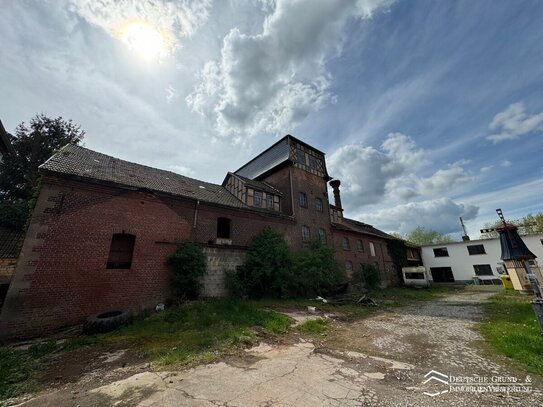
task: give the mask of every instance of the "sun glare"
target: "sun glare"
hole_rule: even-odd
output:
[[[167,55],[170,51],[170,45],[169,36],[164,32],[149,22],[141,20],[133,20],[122,23],[115,31],[117,37],[127,45],[129,49],[147,60],[159,60]]]

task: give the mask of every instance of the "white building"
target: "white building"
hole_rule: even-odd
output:
[[[472,282],[476,276],[484,283],[492,283],[484,280],[499,279],[501,274],[505,274],[505,268],[501,259],[501,250],[499,238],[495,238],[430,245],[421,247],[422,261],[428,273],[429,278],[436,282]],[[528,249],[538,257],[535,261],[530,261],[531,265],[537,266],[537,260],[543,265],[543,233],[522,237]]]

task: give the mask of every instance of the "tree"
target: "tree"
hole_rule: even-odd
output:
[[[450,236],[431,229],[427,229],[420,226],[415,229],[405,236],[405,240],[412,243],[416,245],[427,245],[441,243],[446,243],[454,241]]]
[[[543,212],[539,212],[534,215],[531,213],[519,219],[514,219],[508,220],[508,223],[514,224],[519,226],[518,231],[519,235],[523,236],[532,234],[543,233]],[[499,220],[492,222],[488,222],[484,224],[484,229],[492,229],[500,227],[503,223]],[[499,237],[499,233],[496,230],[491,232],[486,232],[481,234],[481,238],[495,238]],[[522,225],[529,225],[527,226],[520,226]]]
[[[176,298],[183,300],[188,299],[194,299],[199,296],[201,288],[201,279],[204,275],[206,271],[207,258],[201,247],[196,242],[183,242],[178,245],[175,252],[168,257],[167,263],[171,268],[170,283]]]
[[[38,167],[44,162],[57,150],[67,144],[80,144],[85,134],[78,125],[73,124],[71,120],[66,121],[62,117],[50,118],[41,113],[30,119],[29,127],[23,122],[15,129],[15,135],[8,135],[15,153],[4,156],[0,164],[0,215],[0,226],[14,228],[13,222],[5,223],[3,219],[9,219],[12,213],[17,213],[17,219],[22,218],[26,220],[29,211],[28,204],[39,181]],[[17,229],[22,229],[24,222],[16,221]]]

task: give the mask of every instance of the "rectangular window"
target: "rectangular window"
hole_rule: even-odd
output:
[[[345,268],[347,272],[349,272],[353,270],[353,263],[349,260],[348,259],[345,263]]]
[[[322,212],[323,208],[323,203],[321,198],[315,198],[315,207],[316,211]]]
[[[121,234],[113,234],[106,269],[130,269],[131,267],[132,260],[135,242],[135,236],[130,234],[121,233]]]
[[[405,275],[405,279],[420,279],[424,280],[425,278],[425,277],[424,273],[420,272],[406,272]]]
[[[453,273],[451,267],[431,267],[430,270],[434,282],[453,282],[455,281]]]
[[[326,233],[325,229],[320,228],[319,231],[319,239],[321,243],[326,243]]]
[[[467,246],[467,247],[469,254],[469,255],[473,255],[486,254],[485,249],[483,244],[478,244],[480,245],[473,245]]]
[[[217,220],[217,238],[230,239],[231,237],[230,230],[231,220],[227,218],[221,217],[220,216]]]
[[[317,167],[317,160],[315,156],[309,155],[309,167],[312,169],[316,169]]]
[[[310,241],[310,229],[308,226],[304,225],[302,227],[302,241],[306,242],[309,241]]]
[[[254,191],[254,206],[259,207],[263,206],[262,205],[262,192],[260,191]]]
[[[268,193],[266,197],[267,207],[268,209],[273,210],[274,208],[274,197],[273,195]]]
[[[348,238],[344,236],[342,242],[343,250],[350,250],[350,242]]]
[[[447,257],[449,256],[448,249],[445,247],[441,248],[434,248],[433,250],[435,258],[436,257]]]
[[[376,256],[374,244],[373,242],[369,242],[370,256]]]
[[[363,252],[364,250],[363,245],[363,241],[359,239],[358,241],[357,239],[357,250]]]
[[[299,195],[299,203],[300,207],[302,207],[307,208],[308,206],[307,196],[304,192],[300,192]]]
[[[485,264],[481,265],[473,265],[474,270],[476,275],[479,276],[485,276],[489,275],[492,276],[493,274],[493,272],[491,266],[488,264]]]
[[[305,159],[305,154],[303,151],[299,150],[297,150],[296,156],[296,160],[298,164],[304,165],[306,164]]]

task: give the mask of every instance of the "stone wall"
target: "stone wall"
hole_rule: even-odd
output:
[[[207,271],[203,280],[203,289],[202,296],[207,297],[221,297],[227,295],[225,280],[225,271],[230,271],[243,264],[246,258],[246,251],[241,248],[234,248],[226,246],[221,247],[217,246],[211,246],[203,248],[207,258]]]

